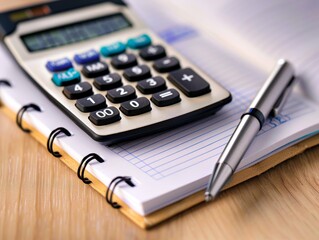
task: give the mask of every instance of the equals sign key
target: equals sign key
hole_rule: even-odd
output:
[[[177,90],[173,89],[169,89],[158,93],[153,94],[151,100],[153,103],[159,107],[169,106],[170,105],[180,102],[181,100],[180,96]]]

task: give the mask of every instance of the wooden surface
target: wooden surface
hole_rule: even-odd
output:
[[[78,180],[76,174],[61,162],[48,154],[47,150],[35,140],[17,128],[15,124],[5,114],[0,114],[0,239],[196,239],[319,239],[319,145],[297,156],[259,176],[245,182],[222,193],[219,199],[212,203],[197,206],[148,231],[142,230],[119,212],[114,210],[105,203],[105,199],[92,189]],[[13,7],[14,1],[0,0],[0,9]],[[20,4],[27,1],[18,1]]]
[[[142,230],[122,214],[108,206],[100,195],[90,187],[82,183],[77,177],[64,163],[49,155],[46,149],[31,137],[23,132],[4,114],[0,114],[0,239],[153,239],[208,239],[259,239],[263,238],[282,239],[319,239],[319,145],[285,162],[261,175],[223,192],[217,202],[197,206],[148,231]]]

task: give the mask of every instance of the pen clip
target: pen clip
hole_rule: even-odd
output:
[[[278,115],[284,105],[284,104],[291,92],[294,84],[296,81],[296,77],[295,79],[294,75],[288,83],[286,87],[283,91],[281,95],[279,97],[274,106],[269,115],[270,117],[274,117]]]

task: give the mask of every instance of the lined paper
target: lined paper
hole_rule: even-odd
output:
[[[240,117],[250,104],[252,99],[268,75],[250,68],[244,63],[229,58],[229,64],[221,59],[226,60],[223,51],[216,49],[209,41],[198,34],[192,34],[192,37],[185,35],[185,39],[180,38],[180,26],[176,26],[179,37],[172,41],[172,28],[168,28],[169,38],[173,46],[177,49],[185,56],[199,66],[211,76],[218,80],[233,94],[233,101],[218,113],[210,117],[166,133],[159,134],[134,141],[117,145],[112,147],[113,151],[133,165],[156,180],[159,180],[175,174],[193,166],[205,162],[211,162],[216,161],[239,121]],[[273,119],[269,119],[257,136],[261,137],[265,132],[272,131],[279,126],[302,116],[313,111],[313,107],[303,100],[295,96],[288,102],[280,115]],[[158,34],[165,37],[165,30]]]

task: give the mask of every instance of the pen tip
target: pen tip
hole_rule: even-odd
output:
[[[208,192],[206,192],[205,195],[205,201],[208,202],[212,200],[212,195]]]

